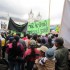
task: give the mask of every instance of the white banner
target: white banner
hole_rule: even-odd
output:
[[[65,2],[63,12],[62,22],[61,25],[60,36],[64,38],[63,39],[65,40],[65,47],[69,48],[70,50],[70,0],[65,0]]]

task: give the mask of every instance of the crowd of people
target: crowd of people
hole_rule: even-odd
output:
[[[8,61],[9,67],[10,70],[69,70],[69,67],[68,54],[69,53],[67,48],[65,48],[63,44],[64,44],[64,40],[60,37],[58,37],[58,34],[51,34],[51,33],[44,35],[46,34],[39,35],[35,34],[31,35],[27,34],[24,34],[24,37],[20,37],[20,34],[18,33],[14,35],[15,34],[8,34],[10,33],[4,34],[6,33],[1,33],[0,36],[0,59],[6,59]]]

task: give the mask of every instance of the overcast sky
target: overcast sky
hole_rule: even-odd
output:
[[[0,0],[0,15],[3,15],[8,16],[8,12],[10,16],[12,16],[19,17],[23,19],[27,19],[28,18],[28,14],[30,11],[32,9],[35,15],[35,18],[37,16],[38,12],[40,12],[43,18],[44,19],[48,19],[49,9],[49,0]],[[50,12],[51,20],[51,24],[59,24],[61,21],[62,14],[63,8],[64,0],[51,0],[51,8]]]

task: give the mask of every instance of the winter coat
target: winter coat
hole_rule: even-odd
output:
[[[12,49],[13,45],[12,47],[12,43],[9,43],[7,46],[6,53],[7,51],[8,56],[8,60],[11,61],[16,61],[17,59],[17,57],[22,57],[24,51],[24,47],[23,49],[22,43],[21,45],[18,41],[17,45],[16,50]]]
[[[24,60],[25,58],[27,62],[30,61],[34,61],[38,58],[39,58],[40,53],[41,52],[36,49],[37,48],[34,49],[36,57],[31,56],[31,49],[30,48],[26,50],[24,55],[23,56]]]
[[[55,57],[57,62],[56,63],[56,68],[55,66],[56,70],[68,70],[68,49],[67,49],[63,47],[58,47],[55,53]]]
[[[23,45],[24,49],[25,51],[26,49],[26,44],[24,40],[20,39],[19,38],[19,42]]]
[[[36,61],[37,70],[55,70],[55,59],[53,60],[48,60],[50,59],[46,60],[44,64],[40,64],[39,60],[40,62],[40,59]],[[38,63],[37,64],[37,62],[38,62]]]

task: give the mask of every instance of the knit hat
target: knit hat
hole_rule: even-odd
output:
[[[36,41],[34,40],[30,40],[30,46],[35,46],[36,45]]]
[[[41,51],[45,52],[49,49],[45,46],[41,46],[40,48],[36,48]]]
[[[50,59],[54,58],[54,49],[50,48],[45,52],[45,56]]]

